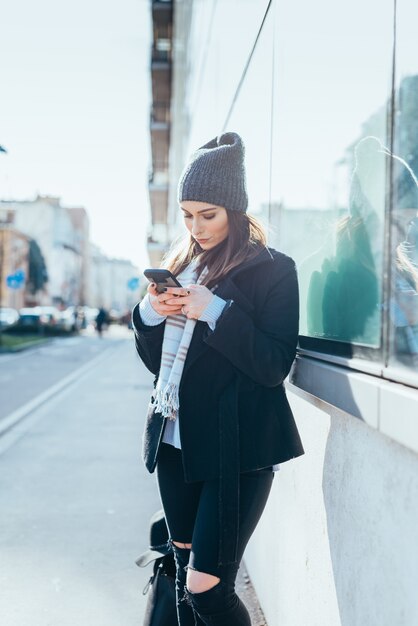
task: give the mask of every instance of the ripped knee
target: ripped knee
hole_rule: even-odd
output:
[[[193,569],[188,566],[187,571],[186,588],[192,593],[200,593],[208,590],[216,586],[220,582],[220,578],[216,576]]]
[[[179,542],[171,540],[171,543],[180,548],[186,549],[190,549],[192,548],[192,544],[190,543]]]

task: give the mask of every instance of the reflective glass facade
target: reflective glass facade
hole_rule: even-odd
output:
[[[392,370],[396,368],[418,373],[418,190],[417,186],[418,164],[418,45],[414,24],[418,18],[418,4],[399,2],[397,14],[396,81],[394,96],[393,152],[395,156],[390,159],[391,173],[391,225],[390,266],[389,271],[391,279],[388,310],[389,324],[389,364]]]
[[[182,68],[187,85],[181,101],[184,143],[178,155],[180,169],[190,152],[224,130],[238,131],[245,140],[250,211],[267,226],[270,245],[292,256],[298,265],[300,289],[300,349],[321,353],[323,358],[358,357],[379,366],[382,375],[418,384],[418,191],[416,177],[418,170],[418,44],[413,29],[418,8],[399,2],[396,33],[394,0],[374,0],[340,3],[324,0],[311,4],[304,2],[201,1],[193,4],[188,41],[189,74]]]
[[[384,228],[387,180],[385,158],[379,154],[388,144],[388,106],[391,90],[392,33],[393,7],[390,1],[355,2],[343,5],[327,0],[320,0],[314,5],[303,4],[304,20],[300,21],[301,3],[281,3],[276,10],[276,56],[273,142],[272,219],[279,225],[275,244],[296,259],[298,265],[301,301],[300,334],[312,338],[378,348],[381,344],[381,320]],[[327,26],[319,33],[316,27],[319,14],[327,15]],[[304,342],[307,347],[321,348],[316,342]],[[376,14],[379,14],[381,28],[375,29]],[[324,350],[332,350],[332,346],[321,345]]]

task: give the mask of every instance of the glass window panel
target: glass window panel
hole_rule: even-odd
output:
[[[241,135],[244,141],[246,150],[245,156],[247,183],[249,202],[248,212],[257,216],[264,225],[268,226],[268,219],[270,176],[271,144],[272,131],[271,124],[272,94],[273,42],[274,18],[273,11],[269,11],[249,66],[225,129],[237,132]]]
[[[418,42],[416,34],[416,25],[418,17],[418,4],[399,2],[398,6],[397,25],[395,111],[394,122],[394,137],[392,165],[393,203],[391,217],[392,258],[391,267],[391,292],[389,312],[390,352],[389,365],[417,371],[418,365],[418,189],[417,185],[418,167]]]
[[[269,1],[239,0],[187,0],[176,7],[176,24],[173,48],[175,60],[173,79],[173,100],[171,140],[176,149],[171,155],[170,170],[169,213],[173,224],[172,236],[182,232],[183,226],[177,203],[177,182],[185,163],[193,151],[221,132],[223,125],[263,20]],[[252,116],[254,111],[247,110],[247,116]],[[269,104],[261,103],[263,108]]]
[[[189,142],[190,150],[203,143],[213,136],[219,133],[260,27],[268,4],[268,0],[257,1],[249,0],[200,0],[193,3],[193,17],[190,36],[190,63],[188,69],[188,83],[186,107],[189,112],[190,127]]]
[[[298,264],[301,306],[300,335],[334,342],[378,348],[381,343],[383,252],[384,225],[388,183],[385,150],[389,143],[388,120],[391,87],[393,0],[371,0],[367,2],[336,3],[331,0],[320,0],[310,5],[304,2],[276,3],[272,180],[270,212],[273,227],[272,244],[292,256]],[[333,350],[331,342],[326,349],[322,341],[322,349]],[[379,28],[376,28],[376,15],[379,15]]]

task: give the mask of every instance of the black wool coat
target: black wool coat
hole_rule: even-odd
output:
[[[187,355],[179,388],[179,422],[185,483],[220,478],[220,524],[219,565],[235,561],[237,542],[239,473],[267,467],[303,455],[304,451],[283,384],[295,357],[298,336],[299,302],[297,274],[294,259],[272,248],[262,247],[258,255],[235,268],[219,281],[214,293],[228,301],[212,332],[207,322],[197,321]],[[144,364],[155,376],[154,387],[159,373],[165,322],[153,327],[143,325],[137,303],[133,310],[132,319],[137,352]],[[143,459],[149,472],[154,472],[166,422],[165,418],[155,411],[152,396],[148,409],[143,437]]]

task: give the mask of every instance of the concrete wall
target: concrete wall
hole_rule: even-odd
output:
[[[418,623],[418,538],[418,455],[362,421],[304,392],[295,393],[288,388],[287,393],[305,447],[305,455],[283,464],[274,479],[272,491],[263,516],[247,548],[245,560],[269,626],[410,626]]]

